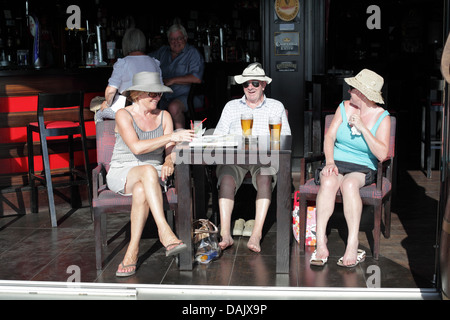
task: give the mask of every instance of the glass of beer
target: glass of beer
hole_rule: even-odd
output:
[[[243,136],[248,139],[252,134],[253,120],[253,114],[249,113],[247,114],[241,114],[241,124]]]
[[[270,137],[270,141],[272,141],[279,142],[280,140],[281,131],[282,123],[281,116],[271,116],[269,119],[269,125]]]

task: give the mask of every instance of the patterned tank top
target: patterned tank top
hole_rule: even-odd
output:
[[[123,140],[119,133],[115,133],[116,138],[116,142],[114,147],[113,154],[111,160],[111,164],[115,163],[131,162],[136,161],[154,165],[159,165],[163,163],[164,147],[159,148],[151,152],[145,154],[139,155],[133,154],[129,148]],[[125,109],[129,113],[132,118],[133,122],[133,126],[139,139],[140,140],[144,140],[153,139],[161,136],[164,134],[163,127],[163,119],[164,111],[162,111],[161,122],[159,126],[155,129],[151,131],[144,131],[139,128],[136,123],[133,117],[129,111]]]

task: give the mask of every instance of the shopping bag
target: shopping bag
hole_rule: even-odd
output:
[[[220,257],[221,251],[218,239],[219,235],[218,228],[210,221],[206,219],[201,219],[194,221],[193,225],[194,233],[194,241],[195,257],[195,261],[202,264],[207,264],[216,259]]]

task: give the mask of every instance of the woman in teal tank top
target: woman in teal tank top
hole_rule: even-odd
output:
[[[356,77],[344,79],[350,86],[350,100],[342,102],[337,109],[331,124],[324,138],[324,146],[325,162],[317,175],[320,185],[316,201],[317,223],[316,229],[317,247],[310,260],[311,264],[322,266],[327,262],[329,254],[327,246],[326,228],[335,206],[335,197],[338,190],[342,192],[344,212],[348,228],[348,236],[346,249],[343,257],[338,260],[338,266],[353,267],[365,259],[365,252],[358,249],[359,244],[358,235],[362,209],[362,201],[360,197],[359,189],[366,185],[373,183],[376,176],[377,162],[384,160],[387,156],[389,148],[390,130],[390,117],[388,112],[378,105],[384,103],[381,95],[381,91],[384,81],[382,77],[370,70],[364,69]]]

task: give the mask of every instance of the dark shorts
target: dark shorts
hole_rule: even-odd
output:
[[[344,175],[349,173],[356,172],[365,173],[365,186],[369,185],[375,182],[377,177],[377,171],[371,169],[366,166],[356,164],[348,162],[340,161],[335,161],[335,165],[336,165],[338,169],[340,174]],[[326,166],[324,162],[320,167],[315,170],[315,176],[314,180],[317,185],[320,185],[320,174],[321,170]]]

